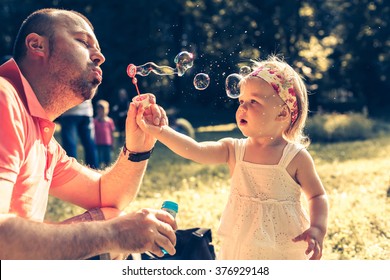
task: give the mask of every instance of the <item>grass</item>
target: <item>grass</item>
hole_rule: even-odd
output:
[[[390,177],[389,173],[390,159],[390,135],[386,134],[370,140],[324,144],[314,143],[309,148],[317,167],[318,172],[328,193],[330,205],[329,226],[324,246],[323,259],[342,259],[369,260],[390,259],[390,196]],[[229,178],[227,166],[221,165],[215,165],[209,166],[197,164],[179,157],[158,142],[155,151],[149,162],[148,168],[139,196],[124,210],[128,212],[137,210],[144,207],[159,208],[164,200],[173,200],[179,203],[179,212],[177,218],[179,228],[208,227],[212,229],[213,235],[213,242],[218,252],[220,242],[216,233],[220,217],[225,205],[229,191]],[[50,199],[48,218],[59,220],[71,215],[77,214],[81,210],[58,201],[54,199]],[[197,140],[215,140],[227,136],[242,137],[240,133],[232,127],[227,131],[220,127],[217,131],[210,128],[199,129],[196,136]]]

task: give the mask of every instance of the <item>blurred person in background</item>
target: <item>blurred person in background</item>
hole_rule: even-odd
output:
[[[103,168],[108,166],[111,162],[111,155],[114,148],[114,137],[115,125],[113,119],[108,116],[109,112],[109,103],[105,100],[99,100],[96,105],[96,111],[97,115],[94,119],[95,131],[95,138],[98,155],[99,168]]]
[[[126,118],[130,102],[130,101],[127,90],[124,88],[120,88],[118,91],[118,100],[113,104],[112,109],[111,115],[115,123],[118,134],[119,132],[118,142],[121,143],[124,141],[125,135],[125,130]]]
[[[87,100],[82,103],[68,110],[61,115],[58,120],[61,125],[61,132],[62,146],[70,157],[78,158],[78,144],[80,139],[84,151],[85,163],[92,168],[99,168],[97,150],[95,142],[95,127],[93,119],[93,106],[91,100]]]

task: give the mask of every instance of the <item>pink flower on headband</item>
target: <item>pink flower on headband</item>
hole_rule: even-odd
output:
[[[291,123],[294,123],[298,117],[298,110],[296,94],[293,85],[293,79],[286,79],[283,74],[278,71],[278,69],[267,66],[261,66],[252,72],[251,76],[253,76],[261,78],[271,85],[274,90],[285,103],[289,107],[291,115]]]
[[[275,91],[279,94],[280,88],[279,90],[279,85],[271,82],[271,85]]]

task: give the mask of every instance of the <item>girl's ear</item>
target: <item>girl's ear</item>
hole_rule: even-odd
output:
[[[280,110],[278,117],[277,115],[277,120],[282,121],[284,121],[289,120],[290,116],[290,111],[287,105],[285,103],[281,108],[281,112]]]
[[[46,42],[45,38],[41,36],[36,33],[31,33],[29,34],[28,34],[25,40],[26,48],[27,48],[27,52],[32,54],[33,55],[42,57],[43,56],[44,56],[47,50],[46,46]]]

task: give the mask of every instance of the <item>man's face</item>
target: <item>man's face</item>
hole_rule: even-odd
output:
[[[72,92],[74,97],[82,101],[92,98],[95,94],[98,86],[102,81],[102,73],[100,66],[105,60],[104,56],[101,54],[98,42],[90,26],[79,16],[73,14],[60,15],[55,27],[54,28],[55,32],[52,40],[51,52],[48,59],[49,68],[48,72],[51,77],[51,82],[62,88],[62,92]]]

